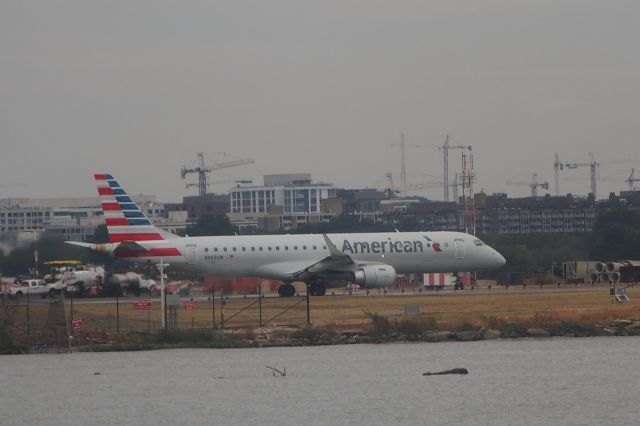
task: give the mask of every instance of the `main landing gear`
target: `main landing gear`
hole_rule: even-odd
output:
[[[324,285],[316,283],[312,283],[310,284],[309,285],[309,292],[311,296],[324,296],[326,292],[326,289]]]
[[[278,293],[280,297],[290,297],[294,296],[296,291],[294,286],[292,284],[288,283],[284,283],[278,287]]]
[[[278,287],[278,293],[280,297],[290,297],[294,296],[296,292],[295,288],[292,284],[288,283],[284,283]],[[309,287],[309,292],[310,296],[324,296],[326,292],[326,289],[324,285],[316,283],[310,283],[308,289]]]

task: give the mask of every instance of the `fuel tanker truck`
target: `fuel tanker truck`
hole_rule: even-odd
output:
[[[123,296],[132,293],[137,296],[144,292],[151,294],[155,289],[156,285],[155,281],[151,279],[147,279],[144,275],[133,272],[127,272],[123,273],[114,273],[109,276],[103,290],[107,293],[117,294]]]

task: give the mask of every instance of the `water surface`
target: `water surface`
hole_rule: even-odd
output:
[[[0,425],[7,425],[292,425],[418,425],[635,425],[640,423],[638,337],[604,337],[503,340],[490,341],[247,349],[204,349],[109,353],[82,353],[51,355],[0,356]],[[422,376],[423,372],[448,369],[465,366],[471,373],[465,376]],[[287,377],[274,377],[266,365],[287,370]]]

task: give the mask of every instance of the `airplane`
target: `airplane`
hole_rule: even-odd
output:
[[[96,244],[71,241],[66,242],[118,258],[140,263],[157,263],[162,260],[170,264],[171,270],[231,278],[250,276],[281,281],[278,292],[283,298],[295,295],[294,281],[305,281],[309,286],[309,295],[325,295],[327,284],[338,281],[355,283],[364,288],[380,288],[391,287],[399,274],[449,271],[466,272],[499,268],[507,262],[502,255],[473,235],[459,232],[402,232],[319,234],[180,237],[154,226],[142,211],[111,174],[94,174],[108,232],[110,243]]]

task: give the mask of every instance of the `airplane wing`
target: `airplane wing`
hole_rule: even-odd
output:
[[[351,270],[355,263],[351,257],[338,250],[334,243],[329,238],[326,234],[322,234],[325,241],[330,252],[329,256],[298,271],[294,274],[294,279],[303,279],[309,276],[326,271],[340,271]]]
[[[315,262],[303,261],[291,261],[274,263],[260,266],[256,271],[259,275],[287,281],[305,280],[316,274],[328,271],[350,271],[355,264],[351,257],[339,251],[325,233],[323,236],[330,252],[329,256]]]

